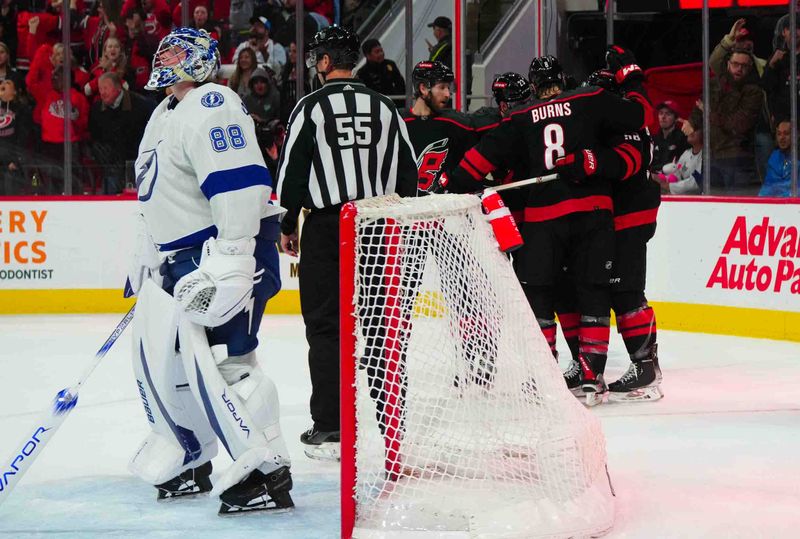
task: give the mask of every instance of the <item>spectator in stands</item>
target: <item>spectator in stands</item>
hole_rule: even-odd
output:
[[[129,69],[132,73],[134,90],[142,93],[150,75],[152,58],[158,47],[159,41],[155,35],[144,32],[144,22],[140,14],[135,11],[130,11],[125,18],[125,38],[123,42],[123,48],[128,60]]]
[[[676,125],[679,114],[678,107],[674,101],[666,100],[656,106],[658,116],[659,130],[653,137],[653,153],[650,170],[657,173],[668,163],[674,163],[688,147],[687,138]]]
[[[280,105],[281,109],[280,116],[281,122],[285,124],[288,123],[288,119],[297,102],[296,84],[297,76],[297,50],[295,42],[291,42],[288,46],[288,59],[280,78]],[[302,61],[300,65],[302,76],[304,80],[304,89],[306,94],[310,92],[310,88],[307,81],[305,65]]]
[[[84,45],[86,49],[90,66],[96,64],[102,56],[105,40],[110,37],[116,37],[118,29],[115,23],[109,19],[105,4],[106,0],[98,0],[94,5],[84,23]]]
[[[17,23],[18,11],[17,2],[13,0],[0,0],[0,41],[6,44],[9,57],[9,62],[13,63],[16,58],[16,53],[18,41],[17,34]]]
[[[729,54],[734,49],[745,51],[751,54],[753,58],[755,68],[749,72],[749,76],[759,80],[764,71],[767,61],[754,55],[754,43],[751,32],[746,27],[746,19],[740,17],[733,24],[728,34],[725,35],[710,56],[709,63],[719,63],[724,62],[724,57]]]
[[[248,28],[248,24],[254,15],[254,0],[231,0],[229,15],[229,23],[236,43],[240,42],[237,36],[247,32]]]
[[[189,26],[205,29],[210,33],[214,33],[218,36],[222,36],[222,22],[229,20],[230,0],[189,0]],[[173,26],[183,26],[182,21],[182,1],[172,3],[173,5],[172,18]],[[203,14],[197,12],[197,6],[202,6],[206,8],[205,13],[205,22],[203,22]]]
[[[122,192],[125,180],[125,161],[133,161],[137,158],[138,147],[144,132],[145,127],[154,108],[151,101],[124,88],[123,81],[117,72],[106,72],[99,77],[98,84],[100,99],[92,105],[89,118],[89,129],[91,136],[91,153],[96,163],[102,166],[103,190],[104,194],[117,194]]]
[[[238,95],[243,98],[249,93],[249,82],[252,75],[258,67],[255,50],[245,47],[239,54],[234,72],[228,82],[228,86],[238,93]]]
[[[32,128],[31,109],[18,97],[15,83],[13,79],[7,79],[0,82],[0,194],[5,195],[21,194],[24,177],[22,170],[22,165],[28,153],[30,135]]]
[[[122,18],[126,18],[133,13],[138,13],[142,19],[144,32],[155,37],[158,42],[168,34],[172,27],[172,19],[169,7],[165,0],[125,0],[122,7],[121,14]]]
[[[317,20],[320,29],[328,26],[334,22],[334,4],[333,0],[304,0],[304,10]]]
[[[64,48],[61,42],[54,45],[42,45],[34,57],[29,71],[26,77],[26,84],[28,91],[36,102],[33,114],[33,120],[39,126],[42,122],[42,112],[47,95],[52,91],[52,78],[55,68],[62,66],[64,61]],[[82,88],[90,79],[88,72],[73,62],[72,77],[72,82],[75,87]]]
[[[274,39],[285,47],[288,47],[289,43],[295,40],[296,30],[296,16],[295,12],[296,4],[296,0],[285,0],[283,14],[289,13],[289,17],[282,20],[271,20],[275,25],[280,27],[274,29]],[[304,18],[303,22],[304,30],[304,34],[308,40],[321,29],[329,25],[325,23],[325,17],[316,16],[308,9],[308,5],[314,0],[306,0],[304,3]]]
[[[203,4],[197,4],[194,8],[189,26],[196,29],[204,29],[210,34],[213,39],[219,41],[222,31],[219,25],[209,20],[209,12],[207,6]]]
[[[766,92],[769,109],[774,126],[775,118],[790,118],[790,66],[789,59],[791,38],[789,24],[789,14],[782,16],[776,25],[775,36],[773,43],[774,50],[765,69],[762,79],[762,86]],[[798,26],[796,39],[798,43],[797,48],[800,52],[800,24]],[[800,55],[794,60],[800,69]]]
[[[278,117],[280,112],[280,97],[274,80],[265,69],[257,68],[250,77],[249,83],[250,93],[243,98],[244,105],[257,124],[265,124]]]
[[[702,190],[702,164],[703,132],[702,128],[693,131],[687,121],[685,125],[688,133],[687,139],[690,145],[679,158],[677,163],[666,163],[661,172],[655,175],[656,180],[661,184],[662,193],[669,194],[683,195],[700,194]]]
[[[746,21],[743,17],[735,21],[727,35],[723,36],[722,40],[713,51],[710,58],[710,65],[722,64],[726,55],[729,55],[734,48],[747,52],[751,55],[756,69],[751,69],[748,75],[748,82],[759,82],[766,66],[766,60],[757,57],[753,54],[754,44],[750,31],[745,27]],[[766,100],[763,100],[761,105],[756,123],[754,127],[752,138],[756,171],[759,178],[763,178],[769,156],[772,150],[774,137],[772,131],[770,119]],[[751,144],[749,139],[745,144]]]
[[[44,45],[51,45],[62,42],[62,13],[64,6],[63,0],[51,0],[44,11],[28,19],[28,34],[27,41],[28,57],[34,59],[37,51]],[[84,0],[69,0],[70,20],[70,42],[73,49],[83,45],[82,13],[85,11]]]
[[[23,89],[24,79],[22,75],[15,69],[11,66],[11,50],[4,42],[0,42],[0,81],[9,80],[13,80],[16,89]]]
[[[357,73],[358,78],[362,80],[367,87],[385,95],[405,95],[405,81],[396,63],[391,60],[385,59],[384,51],[378,39],[366,39],[362,45],[362,51],[366,59],[365,65],[361,67]],[[397,108],[403,108],[405,100],[401,98],[394,101]]]
[[[770,156],[768,163],[767,172],[758,196],[781,197],[791,197],[791,122],[787,119],[778,122],[776,129],[776,143],[777,147]]]
[[[425,39],[430,53],[429,61],[439,61],[451,68],[453,63],[452,52],[452,39],[451,35],[452,29],[452,23],[450,19],[444,16],[440,16],[435,18],[433,22],[427,26],[433,28],[433,35],[437,41],[434,45]]]
[[[49,165],[45,173],[48,179],[49,193],[64,193],[64,173],[63,169],[64,153],[64,142],[68,139],[72,144],[72,159],[73,193],[82,193],[80,157],[82,149],[81,143],[88,137],[89,104],[84,95],[73,87],[69,91],[71,108],[69,137],[65,136],[64,122],[65,112],[65,104],[63,100],[63,66],[60,65],[53,69],[51,79],[51,88],[44,96],[42,101],[41,118],[42,130],[41,135],[42,143],[41,147],[42,153]]]
[[[264,16],[251,18],[251,32],[248,40],[238,45],[234,53],[233,59],[233,63],[237,63],[239,55],[243,49],[249,48],[255,51],[258,65],[269,67],[276,74],[280,74],[284,65],[286,64],[286,53],[284,47],[280,44],[273,41],[270,37],[271,22],[265,17]]]
[[[103,54],[99,61],[92,68],[90,72],[91,80],[84,85],[84,91],[87,97],[92,98],[94,102],[99,98],[98,89],[99,78],[105,73],[117,73],[123,81],[128,77],[127,58],[121,47],[120,41],[114,37],[108,37],[104,43]],[[129,85],[127,81],[123,83],[127,89]]]
[[[756,181],[754,165],[753,133],[764,98],[760,87],[754,82],[750,81],[748,76],[754,64],[752,56],[746,51],[735,48],[721,60],[709,66],[715,75],[710,81],[710,123],[712,184],[740,194],[754,193],[753,185]],[[698,100],[690,118],[691,127],[695,130],[702,126],[703,104]]]

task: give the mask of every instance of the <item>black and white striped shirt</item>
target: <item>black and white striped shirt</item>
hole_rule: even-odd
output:
[[[281,228],[285,235],[294,232],[301,208],[324,209],[349,201],[394,193],[411,197],[416,193],[417,175],[416,159],[405,125],[395,106],[387,97],[367,88],[358,79],[335,79],[325,84],[321,89],[306,96],[297,105],[291,115],[279,165],[277,191],[281,206],[287,209]]]

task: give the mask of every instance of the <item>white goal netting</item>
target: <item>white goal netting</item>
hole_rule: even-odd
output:
[[[343,382],[343,391],[355,391],[355,425],[342,424],[342,429],[355,429],[355,455],[343,448],[343,459],[354,458],[355,537],[467,537],[482,538],[587,537],[600,535],[612,527],[614,512],[610,484],[606,469],[605,441],[598,421],[568,391],[507,257],[498,249],[477,197],[469,195],[439,195],[415,199],[380,197],[357,202],[354,223],[343,220],[343,239],[354,226],[353,251],[341,253],[354,260],[354,275],[343,270],[343,294],[350,278],[355,288],[352,306],[355,318],[354,342],[343,339],[343,360],[356,363],[355,380]]]

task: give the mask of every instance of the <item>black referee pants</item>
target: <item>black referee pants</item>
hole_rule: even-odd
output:
[[[339,214],[337,206],[335,209],[312,212],[306,218],[302,231],[299,270],[299,287],[301,306],[309,349],[308,357],[312,388],[310,411],[316,429],[322,431],[339,431],[339,358],[340,350],[339,327]]]

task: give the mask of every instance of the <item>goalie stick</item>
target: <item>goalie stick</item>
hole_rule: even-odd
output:
[[[9,461],[0,471],[0,504],[6,501],[13,489],[31,467],[46,445],[53,437],[72,409],[76,406],[78,398],[78,391],[95,369],[101,360],[124,331],[134,317],[135,304],[122,319],[108,338],[95,355],[93,360],[88,366],[75,384],[58,392],[48,410],[44,412],[21,444],[20,448]]]

